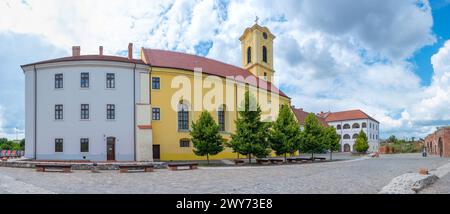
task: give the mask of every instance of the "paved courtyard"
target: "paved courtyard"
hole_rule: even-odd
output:
[[[378,158],[361,159],[345,154],[335,154],[335,158],[344,159],[341,161],[322,163],[273,166],[247,167],[202,167],[198,170],[176,171],[169,171],[165,169],[159,169],[152,173],[118,173],[118,171],[103,171],[99,173],[92,173],[88,171],[75,171],[71,173],[47,173],[37,172],[33,169],[0,167],[0,193],[195,193],[314,193],[376,193],[393,178],[408,172],[415,172],[421,167],[425,167],[431,170],[449,162],[449,160],[437,157],[430,157],[422,158],[420,154],[382,155]],[[450,184],[448,180],[446,186]]]

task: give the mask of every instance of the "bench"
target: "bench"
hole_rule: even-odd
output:
[[[244,164],[244,160],[240,159],[234,159],[235,166],[236,165],[243,165]]]
[[[178,167],[187,167],[191,170],[199,168],[198,167],[198,163],[169,163],[168,166],[169,170],[174,171],[178,170]]]
[[[71,165],[69,164],[36,164],[36,171],[41,172],[47,172],[46,168],[47,169],[55,169],[51,171],[58,170],[54,172],[63,172],[67,173],[71,172]]]
[[[270,163],[269,159],[265,159],[264,158],[260,159],[256,159],[256,162],[259,164],[266,165]]]
[[[154,168],[155,167],[151,164],[120,164],[119,167],[120,173],[137,172],[153,172]],[[133,171],[130,171],[131,170]]]
[[[296,163],[297,162],[297,158],[293,158],[291,157],[286,159],[288,163]]]
[[[319,160],[322,161],[327,159],[324,157],[314,157],[314,160]]]
[[[282,164],[283,162],[283,160],[281,159],[269,159],[272,164]]]
[[[298,157],[294,159],[297,161],[310,161],[313,159],[309,158],[306,158]]]

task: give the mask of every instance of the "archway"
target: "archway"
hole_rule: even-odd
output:
[[[350,145],[348,144],[344,144],[344,152],[350,152],[351,150],[350,149]]]

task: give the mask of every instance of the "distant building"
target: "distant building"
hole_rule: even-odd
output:
[[[350,111],[332,112],[322,112],[317,115],[322,118],[326,121],[329,126],[334,126],[341,139],[341,147],[340,151],[349,152],[354,151],[354,145],[355,141],[359,133],[362,129],[366,133],[369,143],[369,151],[378,151],[379,145],[379,122],[362,111],[360,110],[348,110]]]
[[[299,123],[302,130],[304,129],[304,124],[305,118],[311,113],[309,112],[304,112],[302,108],[298,108],[292,107],[291,108],[296,118]],[[319,121],[322,126],[327,127],[328,125],[324,118],[320,117],[316,115],[315,115]]]
[[[438,155],[442,157],[450,157],[450,127],[441,127],[433,133],[427,136],[424,141],[424,144],[428,153],[434,155]]]

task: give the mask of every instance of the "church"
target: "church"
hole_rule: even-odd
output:
[[[273,42],[275,37],[266,27],[255,24],[245,30],[240,38],[241,45],[242,68],[215,60],[185,53],[147,48],[141,48],[140,60],[133,58],[133,44],[128,45],[128,57],[110,56],[104,55],[102,45],[97,55],[81,55],[81,47],[75,45],[72,49],[72,56],[31,63],[21,66],[25,76],[25,97],[26,137],[25,157],[40,160],[72,160],[117,161],[190,160],[205,159],[194,154],[189,132],[193,121],[197,120],[203,110],[208,110],[219,125],[222,136],[228,141],[235,128],[235,121],[238,116],[238,109],[246,91],[250,91],[257,99],[263,112],[262,119],[266,121],[272,121],[276,119],[280,105],[285,104],[291,105],[290,97],[273,85],[274,77]],[[223,152],[210,159],[235,158],[239,156],[227,147]]]

